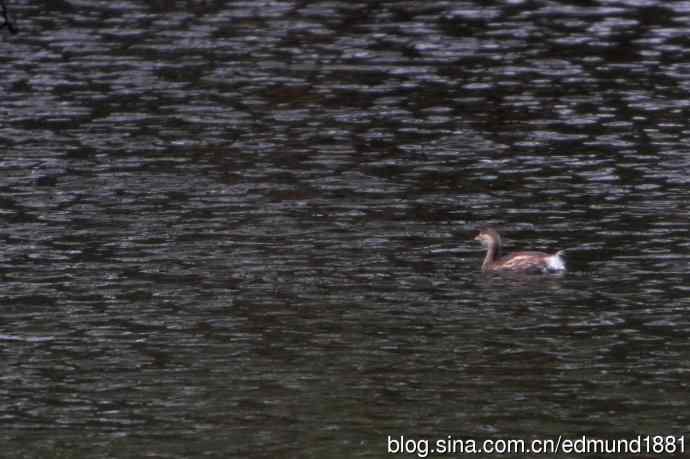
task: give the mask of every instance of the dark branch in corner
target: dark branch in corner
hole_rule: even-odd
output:
[[[0,0],[1,12],[4,22],[0,25],[0,29],[7,27],[10,33],[14,34],[18,33],[18,29],[16,27],[12,22],[9,17],[8,11],[4,0]]]

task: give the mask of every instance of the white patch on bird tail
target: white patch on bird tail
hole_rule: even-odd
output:
[[[563,251],[560,251],[555,254],[546,258],[546,265],[548,270],[553,272],[566,271],[565,261],[563,257],[562,258]]]

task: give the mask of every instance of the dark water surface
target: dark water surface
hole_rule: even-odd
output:
[[[583,7],[544,1],[479,2],[211,1],[32,2],[7,1],[21,33],[0,32],[2,75],[0,82],[0,351],[0,444],[5,458],[402,457],[386,454],[387,437],[499,439],[589,435],[613,439],[648,433],[683,434],[690,429],[690,2],[602,1]],[[559,278],[491,278],[478,274],[483,253],[472,237],[481,224],[499,225],[513,248],[545,250],[568,247],[571,273]]]

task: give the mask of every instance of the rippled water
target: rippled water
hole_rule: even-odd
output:
[[[0,256],[1,434],[4,457],[385,457],[388,434],[424,438],[526,438],[583,434],[615,438],[648,433],[681,434],[690,428],[688,381],[690,354],[688,209],[690,201],[690,2],[600,1],[582,7],[558,2],[511,1],[487,7],[481,2],[193,2],[33,2],[7,1],[20,33],[1,32],[3,77],[0,82],[0,201],[2,252]],[[472,238],[479,225],[499,226],[513,248],[547,250],[569,248],[570,273],[560,279],[480,276],[482,250]]]

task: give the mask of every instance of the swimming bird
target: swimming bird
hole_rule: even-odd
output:
[[[474,239],[479,241],[488,249],[481,268],[481,272],[509,272],[532,273],[557,273],[566,271],[565,261],[562,255],[564,251],[559,251],[554,254],[550,254],[542,252],[533,251],[513,252],[501,257],[502,240],[499,234],[494,228],[486,228],[481,230]]]

